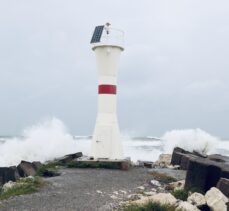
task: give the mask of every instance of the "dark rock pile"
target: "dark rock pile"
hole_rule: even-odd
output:
[[[14,181],[18,180],[21,177],[35,176],[40,169],[45,165],[38,161],[31,162],[25,161],[21,161],[21,162],[18,166],[4,167],[0,167],[0,186],[1,186],[10,181],[16,182]],[[79,153],[70,154],[63,157],[55,160],[56,161],[63,165],[74,160],[75,159],[83,156],[82,152],[77,152]],[[57,174],[53,174],[53,173],[47,170],[43,172],[46,174],[41,176],[57,176]]]
[[[173,152],[171,162],[172,165],[179,165],[180,169],[187,170],[187,174],[185,183],[185,187],[189,189],[192,188],[196,188],[200,191],[204,192],[208,191],[212,187],[218,187],[228,198],[229,196],[229,157],[224,156],[217,154],[210,155],[206,155],[196,151],[192,152],[187,151],[178,147],[176,147]]]

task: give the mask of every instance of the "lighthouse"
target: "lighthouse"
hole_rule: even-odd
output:
[[[118,66],[121,53],[124,49],[124,33],[121,29],[112,28],[108,22],[104,25],[96,26],[91,40],[92,49],[95,53],[98,73],[98,110],[94,132],[91,145],[91,156],[95,159],[107,159],[116,160],[123,159],[123,153],[121,140],[117,117],[117,95],[118,91],[117,86],[117,80]]]

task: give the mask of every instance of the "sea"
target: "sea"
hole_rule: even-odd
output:
[[[0,167],[16,165],[22,160],[33,161],[39,161],[43,162],[75,152],[83,152],[84,155],[90,155],[90,148],[92,137],[91,135],[79,136],[70,134],[68,130],[62,121],[56,118],[52,118],[29,127],[24,130],[21,135],[15,136],[0,136]],[[121,138],[122,140],[124,156],[131,158],[131,160],[135,162],[139,160],[150,161],[156,161],[161,153],[172,153],[174,147],[178,146],[190,151],[195,150],[202,151],[208,154],[219,154],[229,156],[229,139],[223,139],[212,135],[201,129],[198,128],[194,129],[177,129],[165,132],[161,137],[147,136],[129,136],[126,132]]]

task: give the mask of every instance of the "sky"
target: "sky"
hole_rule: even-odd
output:
[[[19,135],[24,128],[47,118],[56,117],[62,120],[72,134],[81,135],[89,135],[93,133],[97,111],[97,74],[95,56],[90,45],[90,40],[95,26],[109,22],[115,27],[125,30],[125,50],[121,56],[118,80],[118,116],[120,129],[123,134],[162,136],[166,131],[177,129],[200,128],[216,136],[229,138],[229,1],[225,0],[135,0],[86,0],[82,1],[76,0],[12,0],[8,1],[0,0],[0,135]]]

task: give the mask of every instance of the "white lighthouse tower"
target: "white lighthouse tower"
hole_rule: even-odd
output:
[[[117,117],[117,79],[118,65],[121,52],[124,50],[124,32],[118,29],[111,28],[109,23],[105,23],[107,24],[101,26],[97,26],[94,31],[91,41],[92,46],[92,50],[95,52],[98,72],[99,77],[98,82],[98,111],[94,133],[92,141],[91,151],[91,155],[96,159],[123,159],[123,153]]]

